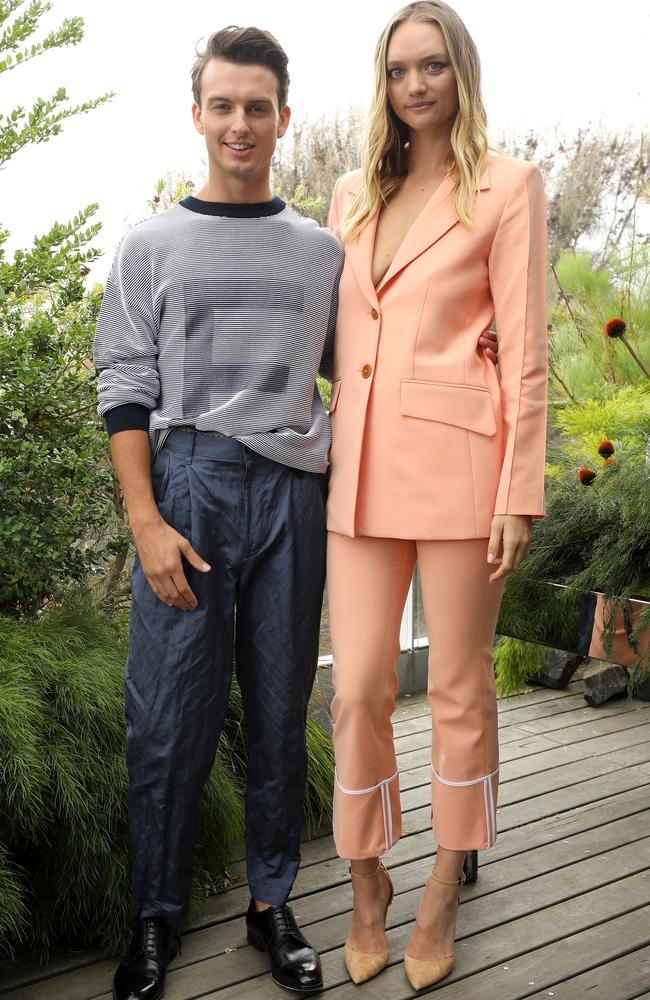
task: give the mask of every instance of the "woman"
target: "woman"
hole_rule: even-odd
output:
[[[360,170],[341,178],[335,187],[329,223],[345,243],[346,259],[340,287],[333,390],[328,572],[335,694],[332,706],[336,760],[334,832],[338,854],[351,860],[354,907],[344,958],[355,983],[372,977],[389,962],[384,924],[393,884],[378,858],[397,842],[401,829],[398,778],[390,718],[396,700],[400,618],[416,560],[419,564],[430,651],[428,692],[432,713],[432,820],[438,844],[435,866],[425,889],[404,963],[409,980],[419,990],[443,978],[452,968],[458,891],[466,851],[494,844],[498,772],[497,715],[491,648],[505,576],[519,565],[529,549],[532,517],[542,517],[546,409],[545,208],[541,176],[533,165],[487,154],[486,121],[481,97],[478,53],[464,25],[452,9],[442,2],[417,2],[399,10],[384,30],[376,50],[376,85]],[[501,375],[477,347],[480,333],[496,318]]]

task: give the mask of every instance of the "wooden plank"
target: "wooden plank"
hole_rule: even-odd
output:
[[[500,761],[514,759],[554,747],[558,745],[557,741],[548,740],[541,736],[534,736],[530,734],[521,734],[519,739],[505,743],[500,740]],[[431,756],[430,739],[424,746],[402,751],[398,758],[400,770],[423,765],[431,762]]]
[[[588,786],[589,792],[587,796],[576,796],[573,792],[571,801],[565,809],[558,809],[556,796],[552,801],[550,808],[537,817],[520,823],[518,810],[511,811],[506,818],[500,811],[498,820],[499,838],[496,847],[487,852],[481,852],[481,863],[496,850],[504,833],[528,822],[537,823],[541,820],[553,823],[556,812],[561,815],[592,808],[589,797],[593,794],[594,808],[598,809],[601,803],[613,796],[620,801],[620,808],[626,808],[626,803],[631,803],[633,808],[643,809],[649,802],[640,791],[646,783],[646,777],[642,774],[632,782],[626,779],[621,782],[603,778]],[[429,810],[427,804],[419,813],[422,822],[405,824],[401,841],[391,849],[388,860],[391,865],[401,863],[401,859],[410,860],[412,850],[419,851],[420,855],[432,852],[434,848],[429,819]],[[337,857],[331,836],[304,843],[301,848],[302,861],[298,881],[307,868],[330,861],[335,861]],[[237,885],[245,883],[244,872],[240,869]],[[222,897],[213,897],[205,904],[210,907],[211,900]],[[542,797],[539,805],[544,805]]]
[[[609,885],[559,903],[459,941],[457,964],[445,989],[449,990],[449,1000],[474,996],[486,1000],[498,997],[504,1000],[504,994],[468,991],[467,976],[496,966],[497,972],[501,963],[510,965],[518,955],[553,944],[597,925],[602,925],[596,933],[602,935],[604,921],[613,922],[624,915],[628,919],[620,921],[622,933],[643,938],[648,932],[643,926],[650,914],[648,886],[635,876],[619,881],[616,893]],[[411,926],[410,922],[389,931],[388,936],[392,957],[390,967],[382,974],[374,989],[381,992],[382,1000],[410,1000],[413,994],[404,974],[401,959],[410,937]],[[283,996],[270,982],[268,975],[264,974],[246,982],[205,993],[201,986],[175,992],[175,983],[170,989],[167,1000],[185,1000],[200,996],[210,1000],[258,1000]],[[322,955],[325,981],[330,986],[327,1000],[358,1000],[358,987],[349,981],[342,960],[342,948],[337,948]],[[461,907],[458,932],[465,938],[462,928],[463,909],[472,907],[471,901]],[[493,906],[498,911],[502,904],[501,899],[494,899]],[[550,948],[545,957],[546,965],[553,964],[549,960]]]
[[[576,744],[566,746],[553,746],[535,754],[514,760],[502,761],[500,778],[501,784],[519,778],[536,775],[566,763],[589,759],[590,755]],[[423,784],[430,783],[431,771],[430,763],[426,761],[424,765],[406,770],[400,769],[400,788],[402,792]],[[629,765],[642,761],[630,760]],[[621,762],[621,766],[625,766],[625,762]]]
[[[584,692],[584,681],[580,679],[572,682],[564,689],[552,689],[544,687],[536,687],[519,694],[507,696],[498,700],[499,710],[506,712],[521,705],[537,703],[552,700],[561,700],[572,695]]]
[[[501,726],[512,725],[518,725],[523,722],[553,717],[586,707],[584,697],[579,693],[561,698],[547,699],[507,709],[499,708],[499,722]],[[431,714],[427,707],[421,714],[397,721],[393,721],[393,732],[395,739],[425,731],[430,731],[431,725]]]
[[[618,763],[622,766],[631,766],[650,763],[650,741],[624,749],[613,751],[607,754],[607,758]]]
[[[613,843],[635,835],[635,828],[618,818],[623,811],[635,808],[631,793],[624,793],[616,798],[560,819],[553,817],[530,828],[513,830],[500,836],[496,846],[487,854],[487,858],[504,861],[501,876],[498,867],[494,862],[482,865],[479,883],[471,891],[489,890],[494,880],[500,885],[508,884],[522,876],[513,857],[519,852],[524,875],[557,866],[558,862],[578,857],[583,850],[596,851],[598,845],[607,847],[608,836]],[[212,951],[242,947],[245,942],[240,913],[238,918],[205,930],[217,935],[217,946],[210,944]],[[183,961],[192,957],[200,940],[195,932],[184,936],[184,948]],[[66,978],[66,996],[71,1000],[90,996],[84,976],[80,976],[81,992],[72,992],[72,983]],[[115,960],[95,966],[93,977],[105,983],[115,966]],[[391,853],[390,857],[399,865],[400,884],[406,877],[407,867],[399,854],[403,841]],[[324,892],[310,897],[318,913],[323,910]],[[431,849],[431,839],[429,834],[422,841],[422,850]],[[341,891],[335,887],[325,891],[340,900]],[[641,815],[636,818],[644,830],[647,825],[647,816]],[[567,841],[558,853],[554,843],[561,838]],[[497,875],[487,884],[486,869]],[[327,875],[323,871],[318,884],[326,884]],[[422,862],[426,872],[431,862],[431,857]],[[208,902],[218,903],[224,900],[226,894]],[[542,843],[542,849],[534,852],[535,843]],[[596,823],[600,824],[593,834],[589,831]],[[582,847],[592,839],[592,848]],[[342,876],[347,883],[347,871],[343,871]],[[59,981],[56,988],[60,990],[64,981]],[[586,825],[590,828],[584,831],[579,829]],[[578,829],[577,838],[571,835]],[[63,994],[54,992],[53,997]]]
[[[557,816],[553,814],[529,826],[515,827],[509,830],[500,829],[496,845],[488,851],[480,852],[480,862],[482,866],[509,854],[565,836],[569,836],[582,829],[591,829],[616,818],[638,812],[647,807],[647,802],[640,796],[638,787],[626,791],[618,792],[597,802],[579,806]],[[432,857],[435,850],[430,828],[426,827],[422,832],[403,837],[391,850],[386,859],[387,866],[391,868],[423,856]],[[316,864],[336,860],[336,855],[332,838],[325,838],[318,844],[319,855],[311,854],[310,859]],[[222,899],[221,895],[206,900],[206,906],[210,906],[212,902]],[[303,845],[303,852],[312,845],[308,845]],[[301,866],[301,872],[306,870],[306,866]]]
[[[537,908],[545,892],[560,893],[568,890],[574,895],[578,885],[590,887],[602,880],[607,882],[622,863],[624,872],[629,872],[629,864],[643,864],[646,857],[650,858],[650,840],[639,849],[638,841],[647,830],[648,813],[616,823],[616,832],[606,825],[595,835],[591,832],[572,838],[559,852],[554,844],[546,845],[535,851],[524,852],[516,858],[503,858],[498,864],[490,865],[487,874],[483,871],[478,883],[463,890],[465,900],[485,897],[486,906],[477,912],[475,922],[477,927],[486,927],[486,921],[501,921],[503,915],[493,909],[493,892],[525,881],[527,886],[532,877],[550,872],[549,879],[535,882],[534,893],[527,888],[519,894],[519,906]],[[305,897],[293,904],[302,927],[306,928],[315,946],[324,952],[337,945],[337,935],[344,935],[348,917],[346,912],[351,906],[351,891],[348,880],[345,886]],[[429,874],[432,859],[428,858],[395,870],[396,896],[390,911],[389,927],[411,919],[417,906],[422,885]],[[584,864],[589,861],[578,882],[571,875],[570,863],[577,861]],[[618,846],[624,839],[632,842],[628,850]],[[608,851],[606,865],[595,857]]]
[[[553,717],[531,720],[520,725],[527,732],[547,735],[556,733],[561,730],[567,730],[580,727],[585,724],[598,725],[603,722],[621,717],[629,717],[628,723],[635,725],[650,722],[650,705],[625,699],[613,700],[597,709],[587,706]]]
[[[631,948],[645,947],[650,939],[650,907],[644,907],[633,912],[624,914],[556,941],[551,945],[520,956],[488,971],[461,980],[441,991],[444,1000],[464,1000],[469,995],[479,996],[484,1000],[520,1000],[531,995],[530,990],[544,989],[546,996],[557,993],[554,983],[558,975],[570,975],[602,961],[603,957],[614,958],[624,954]],[[619,991],[620,984],[615,986],[615,992],[600,994],[608,1000],[625,1000],[625,994]],[[564,996],[573,1000],[580,994],[564,992]]]
[[[634,776],[628,770],[584,780],[577,784],[499,809],[497,823],[500,834],[510,829],[520,827],[592,801],[592,797],[603,799],[630,788],[638,788],[646,783],[645,775]],[[347,881],[347,861],[337,858],[332,841],[325,841],[323,846],[331,852],[330,857],[323,859],[323,870],[316,869],[312,866],[299,871],[294,888],[293,899],[305,892],[314,891],[314,885],[330,884],[334,881]],[[201,921],[212,919],[216,909],[221,920],[243,912],[248,904],[248,889],[244,883],[230,890],[225,896],[212,897],[206,901]],[[403,837],[425,832],[424,843],[418,842],[421,851],[431,857],[435,848],[430,822],[430,807],[427,800],[427,804],[403,814]],[[399,844],[390,851],[389,859],[394,865],[394,858]],[[406,848],[409,852],[413,849],[413,845],[407,843]],[[648,806],[645,801],[640,808]]]
[[[519,844],[520,852],[517,856],[503,854],[499,862],[490,864],[487,871],[482,867],[479,882],[463,891],[465,901],[485,896],[491,899],[493,893],[540,875],[555,872],[557,886],[567,884],[565,868],[587,857],[595,864],[599,855],[640,839],[649,827],[648,812],[605,823],[596,830],[583,831],[572,837],[568,837],[559,849],[555,842],[525,849],[531,841],[530,835]],[[245,934],[241,913],[236,919],[184,935],[182,957],[175,964],[184,966],[223,954],[226,948],[245,948]],[[349,878],[345,870],[343,888],[336,886],[312,894],[293,904],[302,926],[313,936],[309,926],[347,911],[351,905]],[[81,971],[53,981],[59,991],[64,990],[67,1000],[80,1000],[104,989],[116,963],[112,961],[96,964],[91,970]],[[395,873],[397,893],[406,899],[410,890],[417,894],[429,871],[432,859],[426,858],[398,868]],[[40,1000],[43,987],[40,983],[33,992],[24,991],[25,1000]],[[326,949],[337,945],[336,938],[320,938],[319,947]],[[391,925],[399,922],[402,915],[393,903],[391,910]],[[265,968],[263,955],[257,959],[261,972]],[[402,908],[407,914],[414,904],[408,901]],[[542,884],[537,882],[536,899]],[[338,927],[335,920],[330,927]],[[585,877],[591,885],[591,876]],[[324,881],[317,881],[318,888]],[[608,861],[608,873],[612,870]],[[479,924],[483,917],[477,916]]]
[[[608,757],[594,758],[588,757],[539,772],[533,781],[529,775],[504,781],[499,787],[499,806],[534,797],[597,776],[619,770],[624,766]],[[422,806],[430,800],[430,781],[405,791],[401,793],[402,813]],[[503,770],[507,776],[506,764]]]
[[[516,781],[526,783],[530,795],[536,795],[539,787],[543,789],[543,783],[552,772],[562,773],[562,768],[582,763],[587,767],[594,767],[593,774],[605,774],[609,771],[615,771],[622,767],[632,766],[636,761],[618,762],[611,754],[604,754],[599,757],[593,757],[569,743],[569,746],[555,747],[527,757],[520,757],[510,761],[501,761],[499,788]],[[401,794],[423,787],[429,788],[431,782],[431,764],[405,771],[400,771],[399,781]]]
[[[574,786],[499,808],[497,825],[500,831],[516,826],[534,822],[546,816],[563,812],[580,805],[606,798],[613,794],[632,788],[639,788],[647,786],[647,775],[640,771],[644,766],[622,769],[613,773],[589,779]],[[417,832],[428,827],[430,807],[427,806],[407,812],[403,818],[403,835]]]
[[[424,747],[430,747],[431,743],[431,727],[429,726],[426,730],[395,739],[395,749],[398,760],[403,753],[410,752],[415,749],[420,749]],[[523,739],[532,735],[523,727],[507,726],[499,730],[499,739],[500,745],[504,745],[519,740]]]
[[[499,714],[499,720],[500,724],[519,725],[524,722],[560,716],[578,710],[583,710],[586,706],[583,694],[579,693],[562,699],[557,699],[524,705]]]
[[[584,692],[584,681],[580,679],[571,682],[568,686],[562,689],[552,689],[544,687],[531,687],[526,689],[520,694],[507,696],[499,699],[498,704],[499,712],[507,712],[524,704],[531,704],[559,700]],[[392,717],[394,723],[429,713],[429,705],[427,696],[425,692],[414,695],[398,695],[397,705]]]
[[[528,881],[516,890],[500,891],[494,886],[484,898],[468,899],[461,907],[458,932],[460,942],[467,938],[483,937],[495,932],[501,938],[501,947],[510,947],[505,922],[525,923],[540,916],[535,912],[540,906],[556,908],[566,902],[573,908],[579,893],[585,892],[593,900],[599,891],[589,888],[594,885],[612,888],[612,880],[626,873],[625,886],[633,881],[628,873],[642,871],[641,864],[650,861],[650,837],[641,842],[611,851],[607,860],[607,873],[600,858],[592,858],[550,875]],[[182,1000],[205,995],[234,996],[233,989],[238,989],[240,997],[259,996],[255,979],[244,985],[247,976],[259,976],[270,993],[271,987],[265,974],[266,958],[249,948],[170,970],[168,978],[167,1000]],[[338,981],[344,990],[352,986],[342,968],[341,947],[348,921],[348,914],[323,920],[309,927],[309,938],[321,953],[327,983]],[[419,889],[398,894],[389,913],[389,939],[398,940],[400,954],[410,935],[411,922],[421,893]],[[600,897],[600,918],[617,915],[638,904],[638,896],[645,903],[650,896],[650,881],[640,893],[638,885],[630,897],[631,905],[621,910],[621,893],[608,892],[608,900]],[[580,912],[588,927],[594,921],[590,907]],[[531,937],[527,927],[516,939],[522,943]],[[400,980],[404,997],[411,993],[401,974]],[[537,920],[538,932],[548,933],[548,925]],[[386,996],[384,989],[385,979],[382,974],[382,996]],[[22,1000],[36,1000],[26,995]],[[530,947],[535,947],[534,937]]]
[[[590,722],[576,725],[560,730],[544,733],[544,737],[550,744],[554,743],[558,745],[585,742],[609,734],[618,734],[647,724],[650,720],[647,715],[632,711],[614,716],[597,718]],[[531,723],[519,728],[525,729],[530,725],[535,725]]]
[[[599,959],[601,964],[589,971],[560,982],[549,983],[547,989],[531,994],[530,1000],[544,1000],[548,997],[554,997],[558,1000],[580,1000],[581,996],[592,1000],[629,1000],[640,997],[645,989],[650,987],[650,946],[638,948],[612,961],[610,949],[606,947],[606,956],[601,952]],[[551,961],[555,962],[555,956],[551,956]]]

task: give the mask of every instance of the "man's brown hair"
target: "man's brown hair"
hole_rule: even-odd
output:
[[[201,76],[206,65],[212,58],[218,58],[234,63],[249,65],[262,65],[274,71],[278,81],[278,99],[280,111],[286,104],[289,86],[288,57],[274,36],[268,32],[254,27],[238,27],[232,25],[211,34],[203,51],[197,53],[191,72],[193,97],[197,105],[201,105],[200,96]]]

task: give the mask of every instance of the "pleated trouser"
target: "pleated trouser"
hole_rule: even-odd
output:
[[[486,563],[488,539],[410,541],[359,536],[354,539],[331,531],[328,537],[328,598],[334,662],[333,679],[335,694],[332,704],[336,766],[334,805],[334,839],[340,857],[360,859],[384,855],[401,835],[399,780],[391,720],[398,688],[396,666],[400,651],[400,622],[415,563],[419,564],[426,629],[429,640],[428,698],[432,714],[431,763],[432,824],[438,844],[450,850],[486,849],[495,842],[498,780],[498,741],[496,695],[491,650],[504,582],[488,583],[488,576],[495,569]]]
[[[183,563],[188,581],[199,602],[197,610],[186,612],[166,606],[155,596],[137,561],[134,569],[130,643],[125,682],[133,904],[136,917],[160,916],[178,926],[188,906],[203,786],[211,771],[228,704],[233,662],[241,690],[247,730],[246,843],[247,871],[251,892],[258,899],[279,905],[288,897],[299,865],[302,810],[307,768],[305,730],[308,704],[317,665],[325,559],[325,477],[284,466],[254,453],[236,441],[175,430],[153,462],[154,491],[163,518],[188,539],[213,569],[205,575]]]

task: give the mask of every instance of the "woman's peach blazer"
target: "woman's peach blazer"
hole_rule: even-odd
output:
[[[489,537],[493,514],[543,515],[547,390],[546,266],[546,214],[542,178],[535,165],[495,155],[486,161],[476,205],[474,229],[465,228],[454,216],[451,199],[452,179],[446,178],[416,220],[376,290],[371,280],[371,263],[377,220],[376,213],[356,240],[346,245],[336,330],[331,410],[332,438],[328,529],[350,536],[357,534],[414,539]],[[362,178],[359,170],[341,177],[335,187],[328,224],[334,232]],[[499,372],[477,346],[480,333],[490,327],[495,317],[499,344]]]

